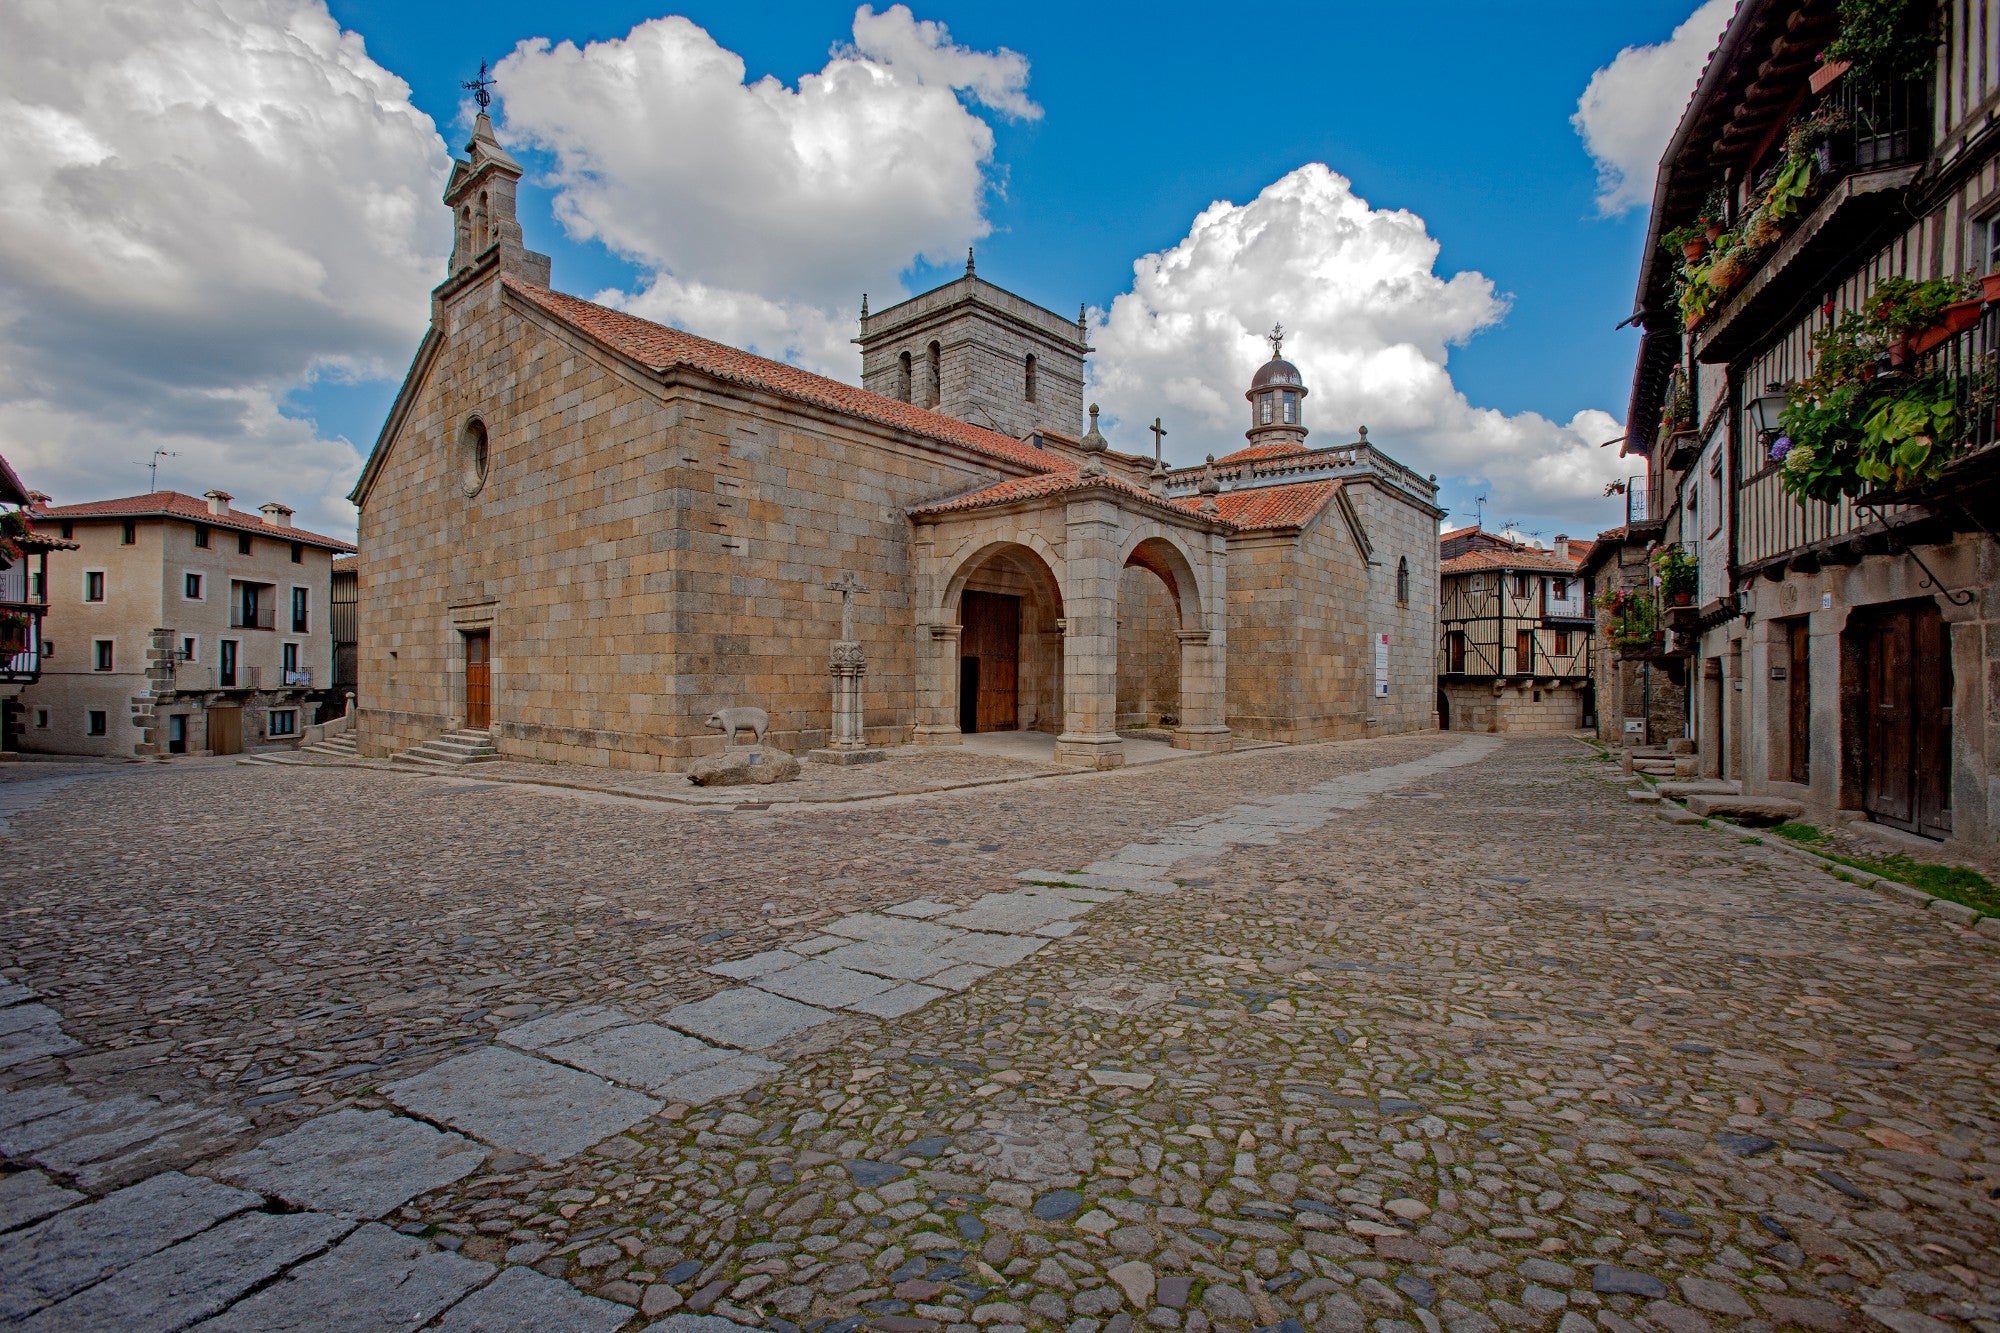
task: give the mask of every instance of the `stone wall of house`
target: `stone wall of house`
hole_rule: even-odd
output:
[[[1178,717],[1180,684],[1179,608],[1161,579],[1150,570],[1128,565],[1120,576],[1118,622],[1118,723],[1120,727],[1150,727],[1160,725],[1163,717]]]
[[[1582,685],[1567,682],[1552,684],[1521,680],[1494,682],[1445,681],[1440,687],[1447,699],[1449,730],[1491,733],[1530,734],[1558,734],[1576,731],[1582,728],[1584,693]]]
[[[1229,550],[1229,725],[1242,737],[1290,742],[1341,739],[1364,734],[1373,675],[1364,611],[1368,604],[1367,572],[1342,518],[1331,505],[1295,536],[1255,533],[1233,538]]]
[[[1649,743],[1660,746],[1683,736],[1687,728],[1687,675],[1685,661],[1647,662],[1622,660],[1610,637],[1611,614],[1595,606],[1596,627],[1593,636],[1592,676],[1595,683],[1599,739],[1612,746],[1639,746]],[[1618,547],[1611,559],[1596,570],[1592,583],[1593,597],[1600,600],[1608,589],[1621,587],[1638,589],[1649,588],[1652,575],[1643,544],[1627,543]],[[1639,724],[1636,730],[1628,728],[1628,722]]]

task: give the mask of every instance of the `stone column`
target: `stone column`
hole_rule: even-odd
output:
[[[863,684],[865,676],[865,657],[862,644],[852,640],[839,640],[830,647],[829,668],[832,685],[831,739],[827,747],[807,752],[810,760],[841,765],[876,761],[885,757],[882,750],[868,746],[864,734],[863,705]]]
[[[1117,655],[1117,592],[1119,573],[1120,513],[1110,500],[1091,498],[1069,503],[1062,577],[1064,604],[1064,729],[1058,737],[1056,759],[1061,763],[1100,770],[1124,764],[1123,744],[1116,733]]]
[[[958,664],[961,627],[957,624],[935,623],[918,627],[918,721],[914,729],[914,743],[921,745],[957,745],[961,743],[961,733],[958,723]]]
[[[1223,647],[1211,643],[1208,630],[1178,630],[1180,658],[1181,723],[1174,731],[1171,742],[1174,748],[1214,752],[1231,749],[1231,733],[1224,717]]]

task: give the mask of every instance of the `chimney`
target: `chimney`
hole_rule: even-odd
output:
[[[51,504],[52,497],[46,493],[38,491],[29,491],[29,508],[32,513],[48,509]]]
[[[204,497],[208,502],[209,510],[212,515],[223,516],[229,512],[229,503],[233,497],[227,492],[212,489],[204,493]]]
[[[281,528],[291,528],[294,510],[275,502],[270,502],[260,506],[259,510],[264,522],[271,526]]]

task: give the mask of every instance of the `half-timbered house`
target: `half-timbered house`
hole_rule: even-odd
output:
[[[1458,551],[1440,563],[1439,716],[1445,728],[1489,732],[1562,732],[1594,724],[1590,670],[1594,624],[1577,561],[1562,538],[1557,550],[1542,550],[1473,529],[1445,534],[1441,544]]]

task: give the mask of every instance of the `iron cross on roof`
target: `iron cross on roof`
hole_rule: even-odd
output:
[[[842,598],[842,618],[841,641],[846,642],[853,641],[853,594],[867,591],[851,570],[844,571],[839,579],[824,585],[827,589],[839,592]]]
[[[487,61],[482,60],[476,79],[462,83],[460,87],[472,91],[475,102],[481,113],[486,112],[493,100],[490,91],[494,81],[489,77]]]

